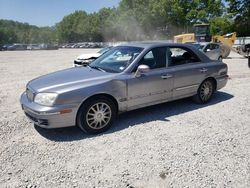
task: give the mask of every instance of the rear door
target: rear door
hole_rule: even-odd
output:
[[[197,90],[198,90],[199,86],[206,77],[206,76],[209,71],[207,67],[206,63],[201,62],[201,61],[195,53],[191,50],[187,48],[181,47],[170,47],[169,49],[170,53],[169,58],[169,63],[168,68],[170,72],[171,70],[173,77],[174,75],[173,94],[173,98],[176,99],[196,94]]]

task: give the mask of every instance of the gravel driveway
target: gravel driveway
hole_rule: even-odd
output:
[[[247,60],[231,52],[231,59],[223,60],[229,65],[229,73],[231,78],[225,88],[216,93],[212,101],[206,105],[198,105],[187,99],[168,103],[134,111],[121,115],[111,130],[101,135],[92,136],[82,133],[77,127],[49,130],[34,127],[24,115],[19,104],[19,96],[25,89],[25,84],[31,79],[44,74],[72,66],[72,61],[75,57],[84,52],[96,51],[96,49],[85,50],[79,49],[51,51],[32,51],[0,52],[0,162],[0,187],[113,187],[219,187],[250,187],[250,70],[247,65]]]

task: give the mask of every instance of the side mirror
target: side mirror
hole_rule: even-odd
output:
[[[210,52],[211,50],[212,49],[207,49],[206,52]]]
[[[139,77],[143,74],[149,72],[150,69],[148,65],[142,65],[144,64],[140,65],[139,65],[136,71],[135,76],[138,77]]]

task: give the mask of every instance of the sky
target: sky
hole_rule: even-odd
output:
[[[120,1],[121,0],[0,0],[0,19],[4,19],[11,20],[28,23],[32,25],[41,26],[52,26],[61,21],[63,17],[77,10],[83,10],[89,13],[96,12],[102,8],[107,7],[117,7]]]

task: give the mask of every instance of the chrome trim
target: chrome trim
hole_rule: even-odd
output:
[[[129,100],[132,100],[140,98],[147,97],[149,96],[163,94],[168,92],[165,90],[163,91],[158,91],[146,94],[142,94],[130,97]]]
[[[199,70],[201,71],[199,72],[204,73],[208,71],[208,69],[204,68],[203,68]]]
[[[227,75],[225,75],[225,76],[217,78],[218,83],[219,82],[223,81],[228,80],[229,76]]]
[[[39,115],[56,115],[60,114],[60,112],[40,112]]]
[[[23,105],[22,106],[22,107],[25,112],[29,112],[35,114],[35,115],[39,115],[39,113],[30,109]]]
[[[29,112],[36,115],[57,115],[61,113],[59,112],[37,112],[30,109],[23,105],[22,106],[22,107],[25,112]]]
[[[191,88],[200,86],[198,85],[190,85],[192,86],[187,86],[174,89],[177,91]]]
[[[165,74],[167,75],[162,75],[161,78],[164,79],[172,78],[173,76],[169,74]]]

